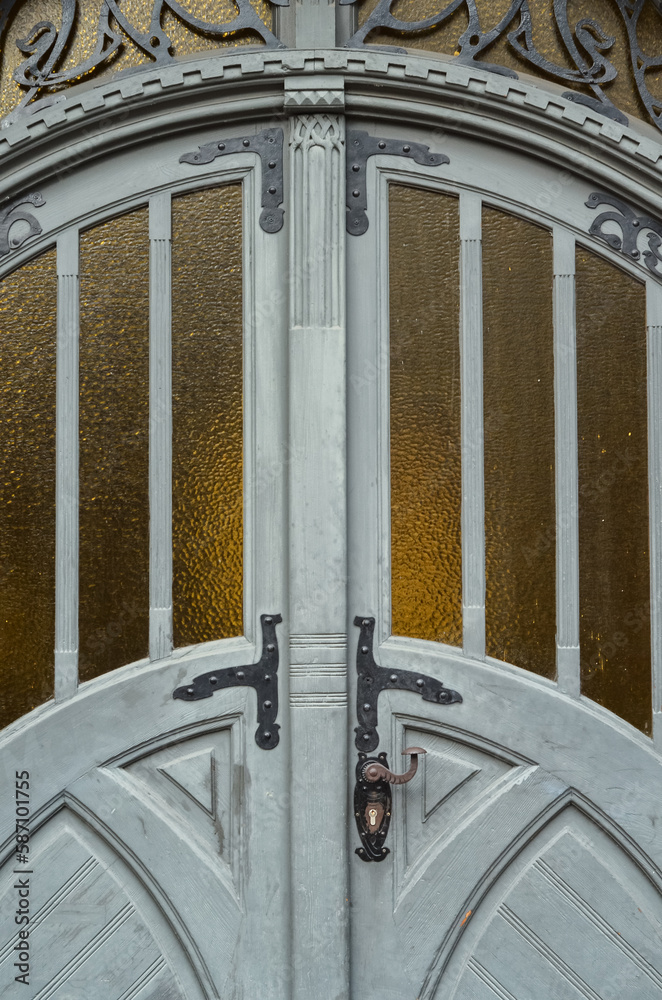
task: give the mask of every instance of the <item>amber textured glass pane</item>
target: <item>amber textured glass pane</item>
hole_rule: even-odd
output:
[[[527,222],[494,210],[483,211],[485,491],[486,557],[486,653],[551,678],[555,676],[556,603],[555,598],[555,522],[553,341],[553,266],[551,233]]]
[[[460,645],[462,641],[460,394],[459,351],[459,219],[457,199],[439,193],[392,185],[389,198],[391,493],[392,631],[396,634]]]
[[[147,209],[141,209],[100,225],[81,237],[80,436],[80,677],[85,681],[148,654],[149,582],[148,430],[149,426],[149,246]]]
[[[173,201],[173,565],[174,645],[181,646],[243,634],[243,551],[242,274],[242,192],[239,184],[188,194]]]
[[[55,378],[57,281],[55,251],[51,250],[27,264],[0,282],[0,604],[0,652],[3,682],[0,691],[0,729],[53,696],[54,601],[55,571]]]
[[[577,258],[577,316],[580,570],[580,635],[582,692],[648,734],[652,730],[648,492],[647,479],[646,311],[644,285],[590,252],[579,250]]]

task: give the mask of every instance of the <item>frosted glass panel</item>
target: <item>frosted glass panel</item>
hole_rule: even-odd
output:
[[[243,496],[242,333],[242,190],[239,184],[187,194],[173,201],[173,568],[174,642],[176,647],[243,634]]]
[[[551,233],[520,219],[488,208],[483,214],[485,487],[486,559],[486,653],[551,678],[555,676],[556,601],[555,596],[554,374],[553,355],[553,266]]]
[[[0,689],[0,729],[53,696],[55,507],[55,378],[57,285],[55,249],[30,262],[0,282],[0,608],[0,660],[3,680]]]
[[[147,209],[141,209],[93,228],[81,236],[80,385],[80,543],[79,670],[82,681],[148,655],[149,605],[149,513],[148,490],[149,374],[149,245]]]
[[[585,250],[577,251],[577,314],[580,570],[580,641],[583,693],[649,734],[652,727],[649,543],[647,464],[646,332],[645,286],[619,269]]]
[[[457,199],[439,193],[391,185],[389,208],[390,297],[391,487],[392,631],[397,634],[462,645],[461,489],[459,330],[459,217]]]

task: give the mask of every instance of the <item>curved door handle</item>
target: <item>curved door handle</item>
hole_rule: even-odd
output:
[[[356,782],[354,794],[354,806],[355,818],[362,845],[355,850],[360,859],[367,862],[381,862],[390,852],[384,845],[387,836],[391,818],[392,800],[391,785],[401,785],[409,782],[417,772],[419,756],[427,752],[421,747],[410,747],[402,751],[403,755],[411,755],[410,768],[403,774],[395,773],[389,769],[386,753],[380,753],[377,757],[367,758],[365,754],[360,754],[356,769]]]
[[[363,769],[363,776],[367,781],[372,782],[385,781],[391,784],[398,785],[404,784],[410,781],[417,774],[419,756],[428,753],[425,749],[418,747],[411,747],[401,751],[404,756],[411,755],[411,760],[409,768],[404,774],[397,774],[391,771],[385,764],[375,761],[367,762]]]

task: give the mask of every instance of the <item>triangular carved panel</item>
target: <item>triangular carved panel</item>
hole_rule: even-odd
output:
[[[407,726],[403,734],[402,745],[419,745],[427,751],[421,762],[422,775],[404,786],[404,841],[406,852],[406,867],[411,866],[444,831],[452,830],[470,810],[479,808],[481,801],[487,798],[495,787],[517,766],[481,748],[430,732]]]
[[[424,759],[423,812],[423,822],[427,821],[432,814],[451,796],[481,771],[479,767],[442,752],[429,752]]]
[[[150,796],[158,796],[170,812],[179,816],[181,821],[191,826],[191,836],[203,842],[208,850],[228,864],[234,872],[239,862],[241,814],[237,803],[242,800],[238,792],[233,809],[233,784],[241,781],[243,771],[239,762],[234,760],[233,732],[231,726],[221,730],[175,743],[157,750],[125,766],[123,770],[148,789]]]
[[[209,747],[179,757],[157,768],[159,772],[167,777],[180,789],[190,796],[192,800],[202,808],[213,818],[215,814],[215,766],[214,749]]]

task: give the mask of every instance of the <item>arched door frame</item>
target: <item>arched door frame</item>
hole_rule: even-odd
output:
[[[0,136],[0,196],[11,200],[38,189],[47,203],[33,212],[43,232],[0,259],[0,278],[59,237],[70,220],[56,191],[74,187],[79,173],[147,155],[150,146],[162,143],[173,151],[173,171],[179,155],[204,143],[280,126],[299,154],[299,165],[285,156],[285,226],[280,234],[264,234],[264,240],[276,240],[290,264],[290,311],[299,274],[291,264],[306,258],[307,247],[295,243],[306,206],[297,200],[298,182],[313,161],[314,129],[333,120],[335,154],[342,152],[345,122],[376,135],[383,129],[403,140],[419,139],[441,153],[448,136],[470,137],[555,166],[558,171],[578,172],[598,189],[606,189],[640,211],[662,219],[662,196],[659,192],[662,147],[652,126],[625,127],[562,98],[558,89],[499,76],[428,54],[330,50],[233,51],[183,61],[174,67],[126,73],[96,87],[83,85],[68,92],[62,101],[6,128]],[[344,607],[344,598],[334,605],[335,619],[312,635],[297,634],[298,699],[289,704],[283,689],[281,725],[291,731],[294,751],[307,745],[335,777],[329,793],[333,814],[325,817],[329,839],[343,846],[325,869],[335,896],[346,880],[347,803],[342,807],[348,771],[348,749],[330,732],[319,731],[317,744],[311,744],[303,713],[326,705],[337,720],[345,720],[348,678],[339,667],[350,634],[355,607]],[[60,703],[42,706],[3,733],[4,758],[36,753],[46,731],[65,725],[80,707],[100,706],[109,719],[130,684],[153,691],[152,681],[177,682],[206,652],[194,651],[177,658],[134,664],[76,689],[67,679]],[[314,966],[320,982],[339,983],[345,976],[347,916],[340,915],[324,954],[318,941],[298,934],[312,905],[314,872],[308,872],[300,901],[295,903],[292,972],[300,996],[305,995],[305,978]],[[327,191],[335,222],[329,258],[304,277],[310,289],[323,274],[334,287],[334,314],[322,315],[319,326],[331,330],[345,303],[344,220],[345,181],[328,159],[314,168],[319,193]],[[99,742],[92,726],[85,741],[90,756],[83,762],[74,749],[59,767],[58,781],[72,783],[90,769],[122,759],[122,739]],[[336,592],[357,569],[334,497],[337,532],[328,592]],[[344,331],[339,335],[331,422],[335,441],[345,440]],[[261,571],[265,597],[256,596],[253,616],[273,601],[273,580],[284,601],[287,592],[284,546],[272,563],[273,576]],[[503,668],[509,698],[526,687],[533,705],[544,701],[550,685]],[[291,858],[303,866],[319,851],[317,827],[299,823]],[[306,688],[311,651],[335,671],[326,690]],[[314,807],[304,781],[288,793],[292,818],[298,821]],[[661,630],[658,611],[654,618],[655,705],[662,703]],[[300,355],[290,342],[290,364],[325,364],[324,348],[302,343]],[[247,640],[231,640],[217,646],[227,664],[247,661]],[[430,652],[411,641],[406,653],[429,671],[445,651]],[[646,270],[597,242],[592,247],[643,279]],[[289,469],[291,508],[301,501],[305,477],[299,481],[296,457]],[[190,188],[218,181],[223,169],[218,165],[190,181]],[[599,729],[600,714],[576,703],[571,711]],[[643,738],[619,731],[625,752],[643,749]],[[43,801],[35,803],[37,816],[45,819],[56,806],[47,791]],[[306,414],[290,402],[289,427],[301,429]],[[662,501],[659,491],[651,495],[651,523],[659,524]],[[120,210],[119,204],[88,210],[86,222]],[[199,709],[194,721],[204,727],[215,714],[213,704]],[[478,658],[469,656],[470,672],[479,687],[483,668]],[[284,403],[271,383],[271,400],[285,424]],[[645,746],[652,772],[660,765],[652,741]],[[384,660],[402,649],[396,640],[383,643]],[[375,232],[377,205],[368,201],[367,215]],[[258,214],[257,183],[246,207]],[[0,835],[6,852],[12,843],[9,825]],[[658,297],[653,326],[662,326],[662,308]],[[245,174],[246,166],[237,162],[227,179]],[[161,188],[184,190],[168,175]],[[139,191],[122,204],[145,203]],[[135,705],[130,718],[138,727],[141,711]],[[659,573],[660,552],[654,549],[653,569]],[[14,774],[0,795],[9,796]],[[657,714],[656,743],[662,741]],[[444,669],[457,669],[447,656]],[[319,894],[320,909],[329,902]],[[315,759],[305,765],[314,773]],[[278,310],[288,308],[287,295]]]

